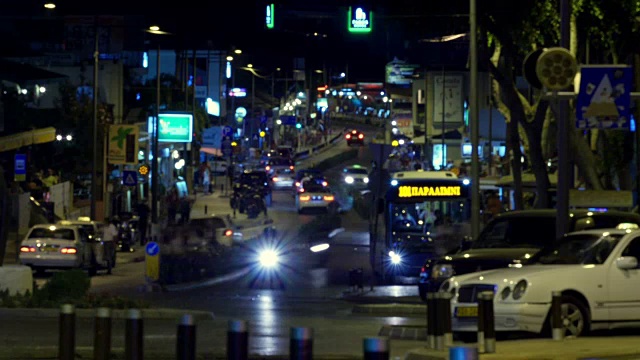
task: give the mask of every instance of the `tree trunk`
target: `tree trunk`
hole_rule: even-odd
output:
[[[594,190],[603,190],[603,186],[597,171],[597,161],[588,143],[580,135],[578,130],[573,129],[569,131],[569,138],[570,144],[569,144],[572,161],[578,168],[584,179],[587,184],[587,187]]]
[[[513,188],[514,192],[513,196],[514,210],[520,210],[524,209],[523,201],[522,182],[522,173],[521,160],[522,154],[520,150],[520,138],[518,130],[518,122],[512,118],[508,125],[510,149],[509,157],[511,165],[511,172],[513,179]]]
[[[531,167],[536,180],[536,198],[534,206],[536,208],[543,209],[549,207],[549,193],[550,183],[546,163],[542,155],[542,132],[533,128],[526,132],[529,140],[530,148],[529,154]]]

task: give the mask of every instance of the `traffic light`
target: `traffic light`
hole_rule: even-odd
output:
[[[301,129],[302,128],[302,124],[300,123],[296,123],[296,127],[297,129]]]

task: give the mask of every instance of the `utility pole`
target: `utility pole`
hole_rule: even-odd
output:
[[[93,109],[92,143],[93,157],[91,169],[92,170],[91,191],[90,216],[91,220],[96,220],[97,212],[97,206],[96,202],[99,192],[97,171],[98,167],[101,162],[98,155],[98,104],[98,92],[99,88],[98,84],[99,58],[99,46],[98,23],[97,16],[94,20],[95,24],[94,52],[93,56],[94,60],[93,73],[93,97],[92,101]]]
[[[557,131],[558,173],[557,184],[557,194],[556,209],[557,213],[556,224],[556,238],[560,239],[568,230],[569,216],[569,179],[571,171],[569,157],[569,126],[567,117],[569,113],[568,105],[568,101],[563,99],[559,101],[558,108]],[[569,0],[560,0],[560,35],[561,46],[569,50],[570,36],[570,15],[571,9]]]
[[[152,224],[158,224],[158,220],[159,216],[158,212],[159,192],[159,186],[158,182],[160,181],[158,160],[159,134],[159,121],[160,99],[160,87],[161,83],[160,76],[161,73],[160,68],[161,62],[160,49],[160,45],[158,44],[157,52],[156,93],[155,116],[153,120],[153,136],[152,159]]]
[[[480,227],[480,189],[479,184],[480,178],[479,153],[478,155],[479,139],[479,135],[478,78],[478,52],[477,23],[476,0],[470,0],[470,13],[469,15],[470,23],[470,97],[469,101],[471,136],[472,149],[471,170],[471,235],[474,240],[479,235]]]

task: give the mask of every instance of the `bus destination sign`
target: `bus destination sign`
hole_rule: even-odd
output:
[[[462,190],[460,185],[452,186],[403,186],[398,186],[398,197],[402,198],[421,197],[457,197],[462,196]]]

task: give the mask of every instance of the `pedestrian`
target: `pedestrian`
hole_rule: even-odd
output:
[[[190,218],[191,202],[189,198],[190,197],[184,197],[179,200],[179,212],[181,216],[180,220],[180,224],[184,225],[189,223]]]
[[[146,200],[142,200],[137,206],[136,211],[138,215],[139,219],[138,225],[140,234],[140,244],[141,246],[145,244],[147,239],[148,217],[149,217],[150,209],[148,205]]]
[[[210,183],[211,177],[208,163],[205,163],[201,170],[202,178],[203,193],[207,195],[209,194],[211,189],[210,187]]]
[[[169,191],[166,198],[168,218],[168,225],[172,225],[175,224],[177,212],[178,212],[179,198],[177,190],[173,186]]]
[[[107,242],[110,241],[116,241],[118,236],[118,230],[116,224],[117,223],[115,219],[111,218],[112,219],[107,219],[107,224],[103,230],[103,241]]]

